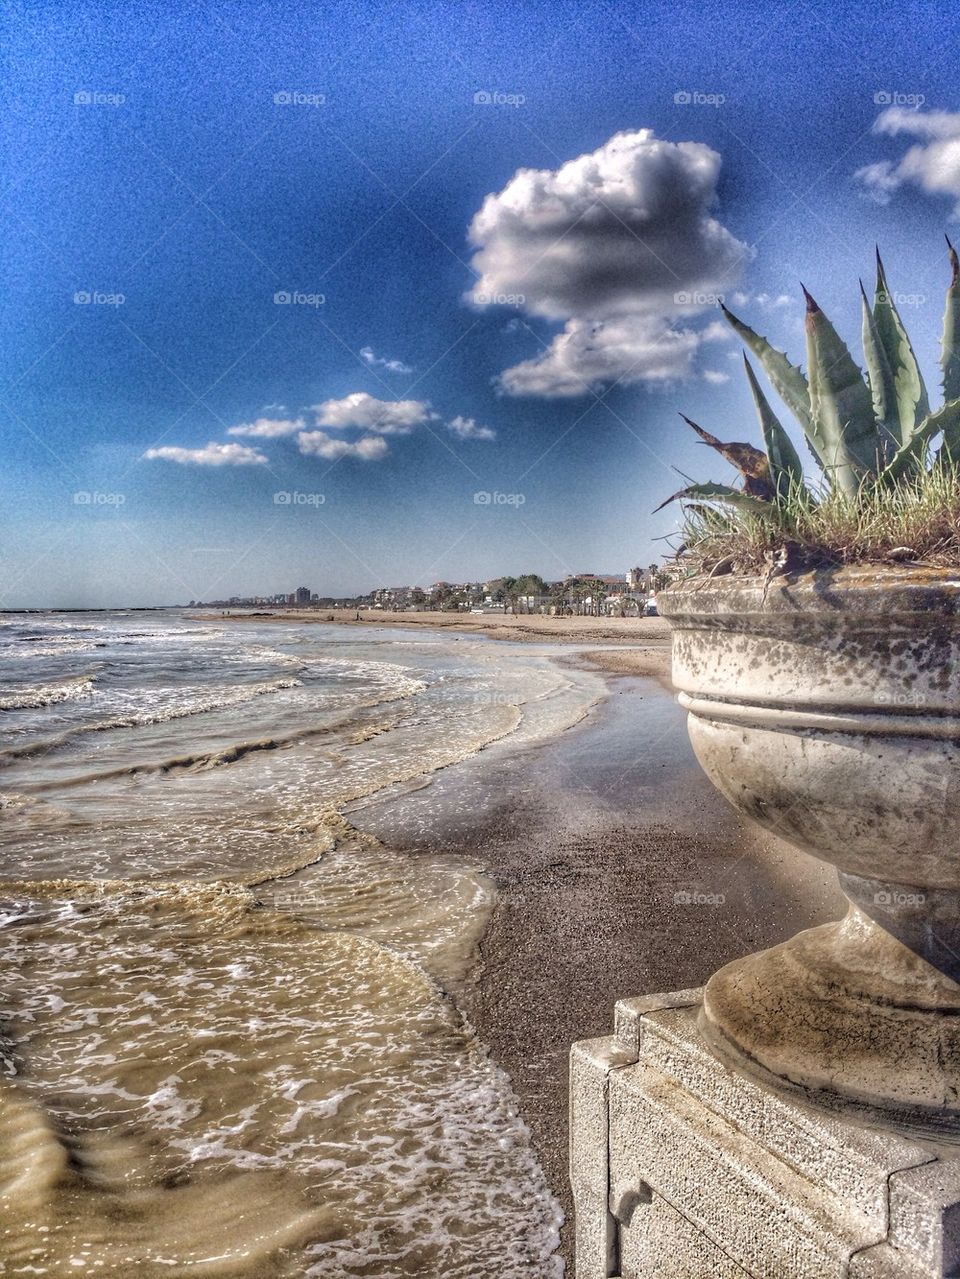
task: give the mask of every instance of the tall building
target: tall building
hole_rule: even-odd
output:
[[[295,596],[295,603],[298,605],[305,605],[310,603],[311,597],[311,593],[310,588],[302,586],[296,589]]]

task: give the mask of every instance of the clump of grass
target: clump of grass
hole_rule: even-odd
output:
[[[852,496],[826,484],[818,493],[798,482],[764,511],[729,507],[721,509],[698,503],[684,504],[683,544],[675,557],[677,565],[684,573],[699,575],[729,573],[756,575],[774,568],[798,570],[853,564],[874,565],[905,563],[960,569],[960,468],[942,463],[886,486],[864,483]]]
[[[841,337],[806,288],[806,373],[725,307],[722,314],[760,362],[772,387],[795,418],[820,475],[811,485],[792,439],[774,412],[745,354],[745,369],[759,422],[764,448],[744,442],[724,442],[688,418],[684,419],[701,440],[740,472],[743,486],[712,482],[690,484],[665,500],[685,503],[685,543],[677,558],[684,568],[692,572],[759,571],[824,565],[904,563],[960,569],[960,256],[947,240],[952,275],[947,290],[940,353],[944,404],[933,410],[916,356],[890,291],[879,253],[873,306],[860,286],[865,377]]]

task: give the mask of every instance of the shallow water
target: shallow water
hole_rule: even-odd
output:
[[[557,668],[539,648],[455,637],[305,625],[199,622],[173,613],[7,616],[0,621],[0,850],[0,1021],[0,1260],[11,1274],[502,1276],[556,1276],[559,1211],[542,1177],[509,1087],[445,992],[467,977],[493,894],[482,875],[458,858],[395,853],[344,819],[343,807],[412,786],[494,742],[537,743],[580,718],[600,692],[597,677]]]

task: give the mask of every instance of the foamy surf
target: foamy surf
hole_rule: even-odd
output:
[[[19,1136],[0,1160],[0,1190],[5,1194],[0,1259],[54,1275],[88,1273],[257,1276],[448,1275],[464,1279],[554,1279],[560,1219],[509,1086],[446,993],[469,978],[494,891],[481,873],[458,858],[399,854],[345,821],[342,809],[416,785],[497,742],[535,742],[580,718],[597,693],[591,676],[579,683],[531,648],[426,639],[365,638],[323,627],[188,628],[178,620],[117,618],[97,623],[105,647],[95,697],[18,712],[2,828],[7,881],[0,889],[0,959],[10,1080],[0,1100],[0,1141],[7,1106]],[[24,680],[36,684],[75,676],[66,647],[58,658],[24,663]],[[45,1233],[31,1236],[27,1222],[44,1221]]]

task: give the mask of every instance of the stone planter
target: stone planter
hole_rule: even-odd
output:
[[[687,582],[660,594],[658,605],[673,627],[673,681],[687,710],[692,747],[709,778],[739,811],[773,833],[836,867],[850,907],[844,920],[801,933],[775,948],[735,961],[714,974],[706,987],[700,1028],[710,1043],[741,1068],[771,1080],[885,1112],[886,1117],[911,1125],[960,1126],[960,576],[943,570],[843,569],[763,581],[733,578]]]

